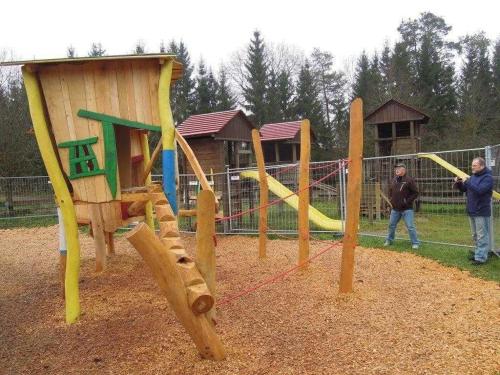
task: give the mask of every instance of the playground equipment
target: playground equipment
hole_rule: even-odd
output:
[[[291,207],[298,211],[299,209],[299,198],[289,189],[283,185],[273,177],[266,173],[267,184],[270,191],[279,197],[284,199],[284,202],[288,204]],[[309,220],[321,228],[327,230],[341,232],[343,229],[343,224],[341,220],[331,219],[309,204],[308,208],[309,212]],[[240,173],[241,178],[250,178],[260,182],[259,172],[255,171],[245,171]]]
[[[224,358],[224,349],[214,330],[213,295],[215,266],[212,242],[215,207],[211,214],[202,209],[197,209],[200,232],[198,245],[201,255],[195,261],[186,254],[180,238],[176,216],[178,212],[176,193],[176,139],[185,152],[204,190],[211,189],[194,155],[180,135],[175,132],[169,100],[170,85],[181,76],[182,67],[170,54],[143,55],[32,61],[10,63],[21,65],[37,142],[61,211],[64,234],[67,245],[67,257],[61,256],[61,269],[65,269],[66,322],[73,323],[79,318],[80,308],[78,284],[80,260],[77,224],[81,223],[90,224],[96,251],[96,271],[103,271],[106,266],[106,244],[110,254],[113,249],[113,234],[118,228],[131,221],[145,221],[127,235],[128,240],[133,244],[146,262],[177,316],[191,337],[203,357],[219,360]],[[163,164],[163,187],[151,183],[150,171],[154,160],[150,158],[147,133],[152,131],[160,132]],[[214,195],[205,191],[200,202],[205,208],[216,204]],[[158,238],[154,232],[153,205],[160,230]],[[153,157],[160,154],[158,145]]]

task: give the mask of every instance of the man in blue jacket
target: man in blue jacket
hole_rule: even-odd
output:
[[[467,212],[469,216],[473,239],[475,243],[475,249],[474,256],[470,259],[474,265],[481,265],[486,262],[491,244],[490,240],[491,232],[490,224],[491,208],[491,202],[493,187],[493,178],[490,170],[486,166],[485,161],[481,156],[473,159],[471,167],[473,175],[463,180],[456,176],[454,186],[461,191],[466,193],[467,199]]]

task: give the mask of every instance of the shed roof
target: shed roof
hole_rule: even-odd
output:
[[[274,123],[264,124],[260,129],[261,141],[265,142],[268,141],[279,141],[294,140],[300,141],[299,137],[302,120],[297,121],[291,121],[278,123]],[[316,138],[314,132],[311,126],[311,137]]]
[[[392,98],[365,116],[365,122],[368,124],[377,124],[397,122],[408,121],[421,121],[421,123],[427,123],[430,118],[427,114],[412,106]]]
[[[211,136],[220,132],[236,115],[243,116],[245,120],[251,124],[242,110],[228,110],[228,111],[216,112],[203,114],[193,115],[188,118],[182,123],[178,125],[178,130],[181,135],[186,138],[192,137]]]

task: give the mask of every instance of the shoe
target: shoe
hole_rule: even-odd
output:
[[[478,266],[486,264],[484,263],[486,262],[476,261],[478,260],[473,260],[472,262],[471,260],[471,265]]]
[[[386,240],[383,245],[385,247],[392,245],[391,244],[391,242],[387,240]]]
[[[412,249],[414,250],[418,250],[419,249],[419,245],[414,244],[413,246],[412,244]]]

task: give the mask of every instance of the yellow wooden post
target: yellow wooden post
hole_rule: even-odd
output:
[[[23,66],[22,71],[32,120],[35,134],[41,155],[48,174],[54,189],[58,204],[62,211],[67,245],[67,254],[65,278],[65,299],[66,309],[65,314],[67,323],[73,323],[77,321],[80,315],[79,290],[78,284],[80,263],[80,251],[78,239],[78,229],[74,204],[62,172],[59,166],[58,160],[51,139],[44,110],[44,104],[41,89],[36,76],[32,71],[30,71],[28,66]]]
[[[339,290],[342,294],[352,292],[352,285],[354,266],[354,252],[357,241],[362,183],[363,134],[363,103],[361,98],[357,98],[352,103],[350,109],[349,159],[348,170],[347,196],[348,198],[347,205],[347,213],[342,255]]]
[[[304,263],[309,257],[309,174],[310,152],[310,124],[308,119],[302,121],[300,139],[301,139],[300,150],[299,181],[299,200],[298,221],[299,243],[299,252],[298,263],[302,264],[301,268],[304,269],[308,267],[308,263]]]
[[[265,169],[265,162],[260,137],[257,129],[252,129],[252,138],[259,174],[260,199],[259,220],[259,258],[266,258],[267,227],[268,219],[267,212],[267,208],[269,196],[268,190],[267,175]]]
[[[148,138],[147,134],[141,134],[141,147],[144,158],[145,168],[149,165],[151,161]],[[148,201],[145,207],[145,222],[151,229],[155,230],[154,224],[153,211],[152,202]],[[151,172],[150,168],[146,176],[143,181],[148,185],[152,183]]]
[[[215,297],[216,287],[216,279],[215,275],[216,267],[215,246],[214,242],[215,230],[215,194],[210,190],[203,190],[198,194],[197,201],[197,209],[196,252],[195,263],[209,289],[210,293]],[[215,309],[213,308],[206,314],[210,321],[215,321]]]

